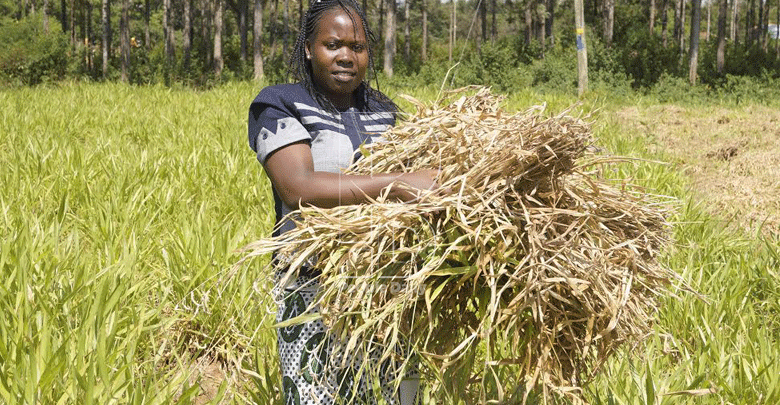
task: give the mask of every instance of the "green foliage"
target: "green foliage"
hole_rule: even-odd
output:
[[[270,232],[273,214],[269,185],[246,141],[246,108],[257,89],[246,84],[205,92],[108,84],[65,84],[0,91],[0,200],[0,380],[0,404],[192,403],[198,394],[196,358],[218,359],[235,373],[237,364],[255,370],[253,358],[271,359],[274,348],[273,330],[264,329],[263,275],[258,273],[258,264],[232,268],[241,255],[235,250]],[[230,394],[241,404],[244,390]]]
[[[498,41],[494,43],[490,42],[483,43],[479,52],[469,52],[469,56],[458,70],[454,82],[456,86],[462,86],[474,84],[491,86],[498,92],[512,92],[531,85],[531,78],[526,70],[519,66],[516,57],[508,41]]]
[[[18,21],[7,18],[3,18],[0,22],[0,41],[3,45],[0,49],[0,82],[33,85],[43,82],[59,80],[65,76],[67,64],[68,40],[54,21],[50,21],[49,33],[44,32],[41,20],[33,16]]]

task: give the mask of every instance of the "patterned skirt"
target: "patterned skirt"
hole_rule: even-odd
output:
[[[397,390],[390,382],[395,380],[392,367],[378,367],[386,371],[378,373],[380,390],[372,389],[371,379],[349,364],[359,364],[360,362],[341,361],[339,348],[343,347],[328,332],[327,328],[320,319],[277,329],[278,349],[281,366],[283,396],[285,405],[375,404],[412,405],[417,403],[416,397],[419,381],[416,370],[407,371]],[[278,309],[276,319],[278,323],[304,314],[315,298],[319,284],[315,279],[300,277],[281,291],[277,301]],[[314,308],[308,313],[317,313],[319,308]],[[378,356],[368,355],[378,360]]]

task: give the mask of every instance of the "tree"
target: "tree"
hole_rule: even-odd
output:
[[[404,25],[404,60],[407,65],[411,63],[410,46],[411,48],[410,19],[410,0],[404,0],[404,16],[405,20]]]
[[[615,0],[604,0],[603,7],[603,35],[606,47],[611,47],[612,45],[614,30],[614,20]]]
[[[755,13],[755,0],[750,0],[749,6],[746,11],[745,26],[745,42],[749,47],[753,43],[755,38],[755,34],[753,29],[755,22],[754,23]]]
[[[288,59],[288,47],[289,25],[289,0],[284,0],[283,21],[283,55],[285,60]]]
[[[654,31],[654,29],[656,10],[655,0],[650,0],[649,13],[649,32],[651,36],[653,35]]]
[[[102,50],[102,69],[103,79],[107,78],[108,74],[109,60],[111,37],[110,12],[110,0],[102,0],[101,14],[102,30],[102,42],[101,46]]]
[[[421,57],[421,59],[423,62],[427,60],[428,32],[428,18],[426,4],[426,0],[419,0],[421,6],[422,32]]]
[[[248,0],[227,0],[230,7],[233,11],[235,13],[238,27],[240,42],[240,47],[239,51],[241,63],[246,62],[247,57],[248,37],[247,17],[248,9]]]
[[[730,32],[730,40],[736,44],[737,40],[737,27],[738,15],[739,7],[738,9],[739,0],[733,0],[733,9],[731,17]]]
[[[457,13],[456,2],[455,0],[451,0],[452,8],[450,21],[449,44],[448,48],[449,62],[452,63],[453,59],[453,49],[455,42],[456,38],[457,22]]]
[[[692,15],[690,35],[689,68],[689,80],[691,85],[695,85],[697,80],[698,54],[700,30],[701,10],[701,0],[692,0]]]
[[[184,16],[184,25],[182,35],[183,66],[185,71],[189,69],[191,56],[192,21],[192,15],[191,4],[192,0],[184,0],[184,8],[183,12]]]
[[[263,16],[265,0],[254,0],[254,13],[253,36],[253,43],[254,79],[259,81],[264,76],[264,72],[262,50]]]
[[[585,30],[584,11],[583,0],[574,0],[575,6],[575,20],[577,55],[578,79],[578,94],[581,95],[588,90],[588,73],[587,54]]]
[[[725,59],[726,32],[726,15],[728,11],[728,0],[719,0],[717,38],[718,41],[716,59],[716,66],[718,74],[722,75],[724,71]]]
[[[63,33],[68,32],[67,10],[67,4],[66,0],[60,0],[60,4],[61,8],[60,13],[60,20],[62,31]]]
[[[130,80],[130,45],[129,22],[129,6],[130,0],[122,0],[122,6],[120,20],[120,43],[121,65],[121,81],[128,83]]]
[[[666,48],[668,44],[667,42],[668,40],[668,29],[667,31],[668,25],[668,11],[667,13],[668,5],[668,0],[663,0],[662,7],[661,17],[662,27],[662,39],[663,47]]]
[[[533,0],[525,0],[523,9],[523,13],[525,24],[525,41],[526,45],[530,45],[533,38],[533,17],[532,8]]]
[[[684,0],[676,0],[674,16],[674,25],[673,34],[674,42],[679,45],[681,44],[681,39],[683,35],[683,21],[684,17],[683,8]]]
[[[145,0],[144,11],[144,44],[147,50],[151,50],[151,46],[150,23],[150,0]]]
[[[396,0],[389,0],[388,2],[386,14],[386,26],[384,42],[384,72],[389,77],[393,77],[393,67],[395,54],[396,38]]]
[[[42,11],[43,27],[44,33],[48,34],[49,32],[48,11],[48,0],[44,0]]]
[[[550,45],[554,45],[554,33],[553,29],[554,23],[554,17],[556,0],[546,0],[546,11],[544,20],[545,24],[545,37],[547,41],[549,41]],[[614,15],[614,0],[610,0],[612,5],[612,15]],[[612,25],[610,25],[610,32],[612,29]]]
[[[171,0],[163,0],[163,24],[164,46],[166,61],[171,67],[175,60],[174,33],[173,25],[171,20],[172,20]]]
[[[491,0],[491,10],[492,16],[491,29],[492,27],[491,34],[491,41],[495,41],[497,34],[496,16],[497,8],[496,0]],[[553,2],[555,1],[553,0],[549,0]]]
[[[224,67],[224,63],[222,51],[223,17],[224,9],[224,4],[223,0],[216,0],[214,18],[214,69],[216,78],[220,78]]]

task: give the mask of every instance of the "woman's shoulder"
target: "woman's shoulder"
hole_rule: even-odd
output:
[[[304,87],[299,83],[286,83],[268,86],[262,89],[256,97],[253,103],[267,104],[276,106],[285,105],[291,106],[297,103],[301,103],[309,105],[315,102]]]

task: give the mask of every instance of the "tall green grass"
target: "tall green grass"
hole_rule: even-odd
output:
[[[261,260],[233,269],[240,256],[235,250],[268,233],[274,217],[269,185],[245,140],[247,106],[259,88],[250,84],[230,84],[207,92],[159,87],[131,87],[114,84],[65,84],[0,92],[0,256],[0,404],[192,403],[201,394],[198,378],[202,362],[216,363],[227,375],[211,403],[280,403],[274,331],[268,327],[268,298],[262,285]],[[664,302],[653,334],[640,346],[628,348],[610,361],[587,389],[587,397],[596,404],[734,404],[780,403],[780,251],[776,242],[733,233],[690,200],[687,181],[674,166],[641,161],[615,167],[612,176],[632,178],[655,193],[676,196],[681,202],[675,228],[675,244],[664,259],[707,299],[682,292]],[[663,160],[647,153],[640,134],[626,133],[608,117],[610,104],[595,98],[577,108],[593,115],[599,146],[612,153]],[[551,113],[561,111],[576,101],[569,96],[544,96],[528,91],[508,96],[508,107],[519,110],[545,101]],[[390,94],[407,93],[427,101],[435,97],[439,87],[417,89],[390,88]]]
[[[0,403],[169,403],[179,400],[187,404],[198,392],[187,389],[196,373],[191,359],[207,353],[232,370],[248,357],[238,358],[251,339],[265,353],[273,343],[270,335],[258,335],[265,299],[253,285],[259,279],[258,266],[245,266],[237,272],[228,271],[240,256],[233,251],[268,232],[274,216],[267,182],[246,143],[246,110],[255,90],[249,85],[225,87],[213,92],[130,87],[110,84],[23,89],[0,93],[0,185],[0,272]]]

